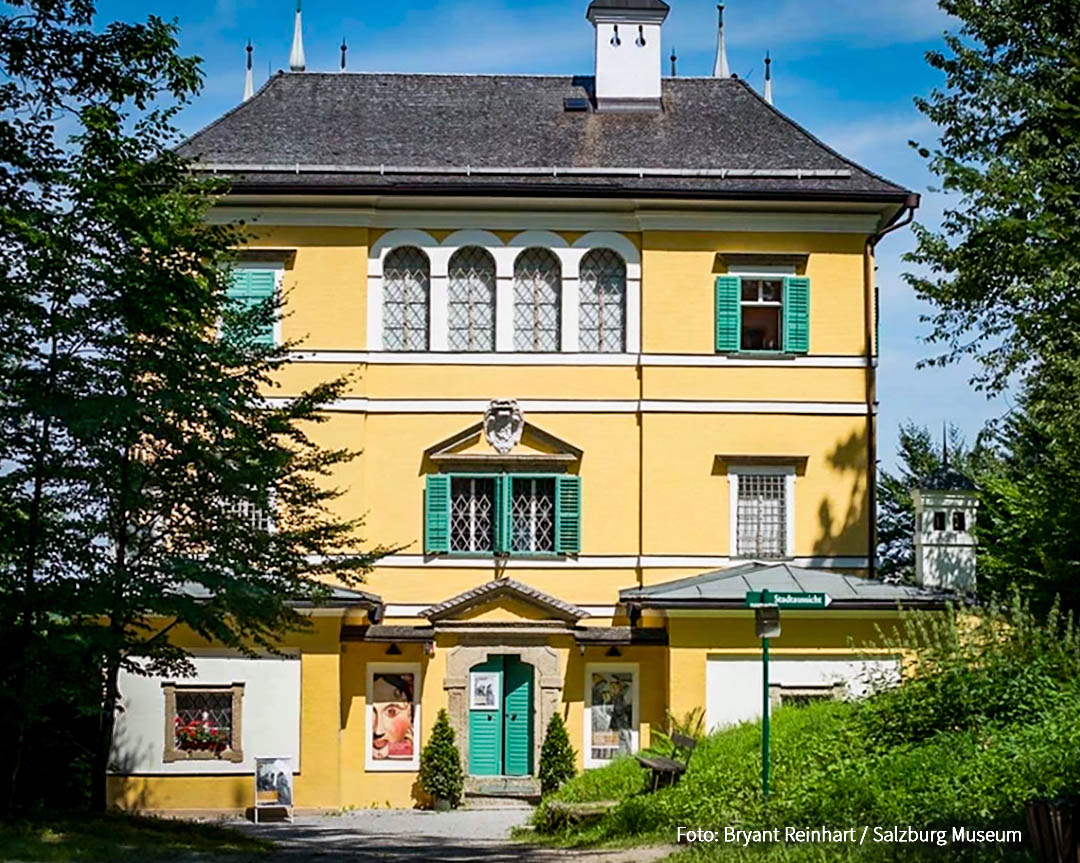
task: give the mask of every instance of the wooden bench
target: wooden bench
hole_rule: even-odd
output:
[[[635,757],[638,763],[652,772],[652,792],[656,791],[662,787],[669,787],[677,782],[686,771],[690,756],[698,742],[692,738],[677,733],[670,736],[674,747],[673,758],[640,754]],[[683,753],[682,760],[678,760],[681,753]]]

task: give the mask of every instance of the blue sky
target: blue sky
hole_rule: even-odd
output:
[[[928,191],[934,181],[907,142],[933,143],[936,130],[915,110],[912,100],[940,82],[925,61],[925,51],[940,45],[942,32],[954,25],[931,0],[879,3],[866,0],[728,0],[726,17],[731,70],[760,87],[765,50],[772,51],[776,106],[850,158],[924,195],[919,221],[936,225],[945,204],[943,196]],[[342,4],[310,0],[303,5],[308,70],[337,70],[342,36],[349,44],[349,69],[360,71],[590,73],[592,62],[591,26],[583,16],[588,0],[398,0]],[[989,400],[969,387],[970,365],[916,371],[915,363],[932,352],[920,339],[928,330],[918,317],[926,311],[903,281],[901,256],[913,243],[908,231],[885,238],[878,255],[882,308],[882,351],[879,383],[881,456],[886,468],[894,464],[897,424],[907,418],[938,429],[945,420],[959,426],[971,441],[986,419],[1001,414],[1010,406],[1006,399]],[[293,28],[294,0],[192,0],[188,3],[112,0],[99,4],[100,20],[137,20],[151,14],[180,19],[182,51],[203,57],[207,83],[200,99],[181,116],[183,131],[193,132],[241,100],[245,46],[249,36],[255,45],[256,88],[266,79],[268,69],[286,69]],[[710,75],[715,51],[715,3],[704,0],[670,0],[673,9],[664,29],[664,56],[677,49],[680,75]]]

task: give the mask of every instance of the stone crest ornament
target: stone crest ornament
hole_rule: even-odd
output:
[[[486,439],[489,445],[502,455],[508,455],[521,440],[524,426],[524,416],[515,400],[492,400],[485,412],[483,426]]]

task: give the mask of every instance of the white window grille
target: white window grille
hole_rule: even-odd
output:
[[[424,351],[428,349],[430,280],[430,266],[427,256],[419,249],[412,247],[403,247],[392,250],[386,256],[383,268],[383,346],[388,351]]]
[[[787,557],[787,476],[783,474],[763,474],[741,473],[737,475],[736,552],[738,557],[765,559],[778,559]]]
[[[741,336],[741,350],[782,351],[783,279],[778,279],[742,277],[741,282],[742,329]]]
[[[253,532],[267,533],[273,530],[273,520],[269,508],[263,507],[248,499],[233,499],[229,506],[232,515],[246,523]]]
[[[520,254],[515,264],[514,301],[514,345],[516,350],[534,352],[560,350],[559,338],[561,270],[558,259],[548,249],[530,248]]]
[[[495,299],[496,285],[495,264],[491,254],[479,247],[466,247],[455,252],[449,263],[449,348],[455,351],[493,351],[495,343]]]
[[[579,346],[583,352],[621,352],[625,350],[626,282],[626,265],[622,258],[610,249],[597,249],[589,252],[583,259],[580,270]]]
[[[555,552],[555,481],[551,478],[515,478],[512,483],[511,522],[511,551],[516,552]]]
[[[451,486],[451,552],[492,552],[495,547],[495,481],[491,478],[454,477]]]

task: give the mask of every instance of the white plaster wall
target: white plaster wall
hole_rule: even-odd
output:
[[[709,730],[760,718],[762,710],[762,663],[760,658],[727,657],[711,656],[706,661],[706,723]],[[868,660],[801,658],[770,659],[770,683],[785,686],[805,686],[828,685],[844,682],[851,697],[862,697],[868,693],[868,676],[885,676],[892,681],[899,680],[899,663],[897,659]]]
[[[198,675],[193,678],[168,678],[122,673],[119,682],[123,711],[118,715],[112,758],[113,772],[124,774],[188,774],[254,773],[255,756],[292,756],[294,771],[300,769],[300,659],[292,656],[253,659],[234,656],[201,655],[192,659]],[[242,748],[245,761],[238,763],[214,760],[163,762],[165,724],[163,682],[217,686],[241,682],[245,684],[242,709]]]
[[[628,14],[620,20],[614,17],[596,22],[595,64],[596,92],[598,99],[642,99],[659,100],[661,96],[661,25],[657,22],[635,22]]]

